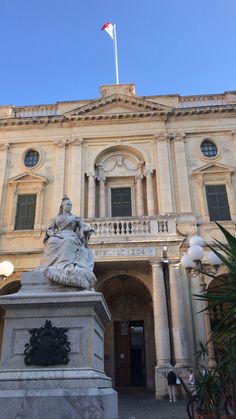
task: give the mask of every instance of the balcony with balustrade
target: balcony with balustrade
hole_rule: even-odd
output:
[[[87,219],[86,222],[89,223],[94,230],[95,234],[90,238],[90,243],[100,245],[98,244],[110,243],[117,244],[126,242],[130,243],[135,242],[139,243],[144,242],[160,241],[170,240],[171,238],[175,239],[177,234],[176,229],[176,218],[173,214],[168,216],[153,216],[131,217],[119,217],[92,219]]]

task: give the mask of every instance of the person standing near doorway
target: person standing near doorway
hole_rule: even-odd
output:
[[[167,377],[168,388],[169,396],[169,401],[172,402],[176,402],[176,383],[177,377],[173,370],[172,369],[168,372]]]

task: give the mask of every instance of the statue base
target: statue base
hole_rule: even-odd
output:
[[[22,275],[22,287],[18,293],[0,297],[0,306],[5,312],[5,318],[0,367],[0,419],[116,419],[118,415],[117,410],[117,394],[112,388],[111,379],[104,374],[104,326],[110,319],[110,314],[102,294],[59,286],[49,283],[42,271],[36,270]],[[61,350],[65,364],[55,365],[55,357]],[[59,336],[53,341],[55,333],[61,328],[64,330],[68,341],[65,345],[65,336]],[[54,332],[44,330],[46,320],[50,321]],[[35,355],[26,359],[25,350],[28,346]],[[44,341],[40,340],[39,336],[43,329]],[[64,356],[66,346],[68,359]],[[41,361],[45,365],[39,365]],[[44,351],[44,357],[41,356]]]

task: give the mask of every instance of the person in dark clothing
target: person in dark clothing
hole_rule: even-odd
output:
[[[176,383],[177,377],[173,370],[170,370],[167,375],[168,390],[169,394],[169,401],[172,402],[176,402]]]

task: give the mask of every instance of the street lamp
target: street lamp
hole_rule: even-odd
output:
[[[200,236],[196,235],[190,239],[190,246],[187,253],[181,257],[181,264],[186,270],[189,278],[194,278],[199,276],[200,282],[200,287],[202,292],[206,292],[206,286],[204,280],[204,274],[216,274],[219,267],[222,263],[221,259],[211,250],[208,254],[208,258],[207,263],[203,263],[202,259],[204,255],[204,241]],[[210,339],[211,335],[211,328],[207,301],[203,301],[204,307],[205,317],[204,315],[205,328],[207,335],[208,359],[208,368],[215,368],[216,365],[213,345]]]
[[[181,264],[187,271],[193,277],[197,276],[200,271],[207,274],[208,273],[215,274],[222,262],[220,258],[211,250],[208,254],[208,261],[207,265],[202,263],[202,259],[204,255],[204,249],[203,251],[204,242],[201,237],[196,235],[197,236],[192,237],[190,241],[190,246],[187,253],[184,254],[181,258]]]
[[[4,279],[12,274],[14,270],[14,265],[9,261],[4,261],[0,263],[0,280],[3,281]]]

